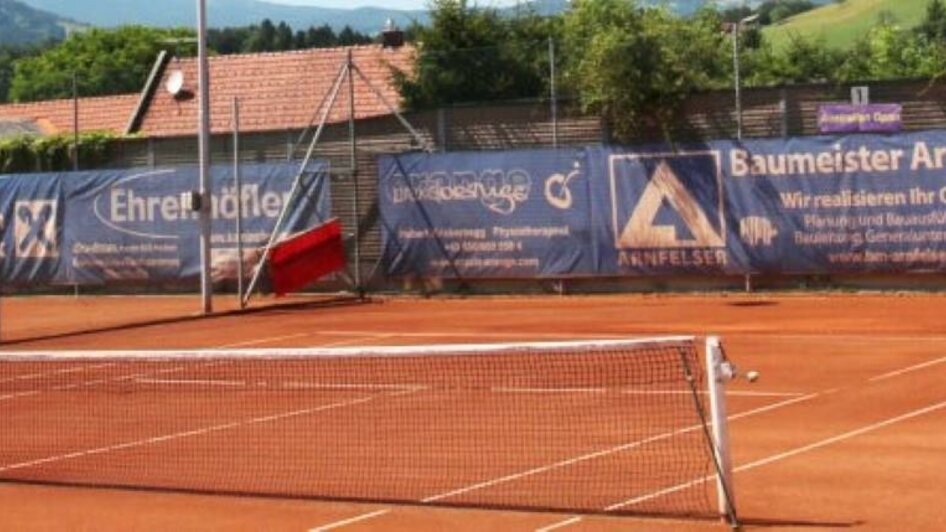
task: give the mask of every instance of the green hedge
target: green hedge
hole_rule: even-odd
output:
[[[73,169],[74,138],[72,135],[36,136],[25,135],[0,140],[0,174],[44,172],[69,171]],[[86,133],[79,136],[78,148],[79,154],[79,168],[96,168],[105,165],[109,160],[113,150],[117,145],[121,137],[110,133]]]

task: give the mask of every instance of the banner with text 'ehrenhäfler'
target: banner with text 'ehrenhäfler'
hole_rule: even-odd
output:
[[[150,283],[196,279],[201,267],[199,248],[200,230],[197,213],[190,210],[182,194],[198,188],[198,167],[179,168],[106,170],[82,172],[0,176],[0,226],[3,236],[1,249],[3,282],[14,284],[93,284],[117,282]],[[311,163],[300,179],[300,188],[290,201],[290,187],[299,170],[299,163],[241,165],[242,189],[238,195],[229,164],[211,167],[211,267],[215,281],[234,277],[238,263],[236,221],[239,210],[242,218],[242,241],[248,256],[256,255],[269,237],[284,206],[291,201],[281,232],[290,233],[306,229],[329,217],[328,184],[323,163]]]
[[[781,273],[833,273],[943,271],[946,267],[946,131],[931,131],[887,136],[855,135],[743,141],[715,141],[691,146],[589,147],[579,150],[546,150],[475,154],[413,155],[383,158],[380,190],[385,254],[390,273],[471,277]],[[474,209],[514,192],[516,209]],[[502,231],[506,228],[531,228],[526,232]],[[531,270],[521,267],[525,260],[532,261]],[[543,232],[557,237],[533,238]]]

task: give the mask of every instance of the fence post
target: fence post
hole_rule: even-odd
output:
[[[437,112],[437,133],[440,147],[439,151],[443,152],[447,151],[446,122],[446,115],[444,107],[438,107]]]
[[[554,41],[549,35],[548,43],[550,70],[550,89],[552,133],[552,141],[553,147],[558,148],[558,121],[556,75],[556,65]]]

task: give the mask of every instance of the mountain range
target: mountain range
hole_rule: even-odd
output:
[[[23,45],[52,40],[60,40],[65,37],[68,31],[77,25],[72,21],[64,18],[41,10],[36,9],[15,0],[0,0],[0,44]]]
[[[256,24],[267,18],[274,22],[284,21],[296,30],[326,24],[337,31],[347,26],[362,33],[373,34],[380,30],[389,17],[402,28],[414,21],[425,24],[429,18],[426,10],[403,10],[381,7],[369,7],[350,9],[327,8],[314,6],[281,4],[262,0],[207,0],[208,22],[209,27],[230,27]],[[195,26],[197,0],[166,0],[154,1],[124,0],[18,0],[35,8],[95,26],[108,27],[130,24],[164,27]],[[642,0],[643,4],[668,5],[681,14],[689,14],[710,0]],[[533,0],[522,2],[544,16],[560,12],[568,8],[569,0]],[[513,13],[518,7],[508,7],[504,11]],[[382,7],[385,0],[377,0]]]
[[[296,30],[326,24],[338,30],[347,25],[359,32],[371,34],[379,32],[388,17],[403,27],[415,19],[422,22],[427,20],[426,11],[406,11],[383,8],[340,9],[270,3],[259,0],[207,0],[207,20],[210,27],[222,28],[257,24],[267,18],[275,22],[284,21]],[[197,4],[196,0],[131,1],[127,0],[19,0],[37,9],[99,27],[111,27],[129,24],[136,24],[160,27],[195,27]]]

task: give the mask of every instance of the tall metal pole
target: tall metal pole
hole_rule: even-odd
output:
[[[355,288],[360,296],[362,293],[362,288],[360,268],[360,241],[359,188],[358,184],[359,178],[357,168],[357,148],[355,132],[354,72],[352,51],[350,47],[347,52],[349,101],[349,124],[350,146],[350,162],[353,190],[354,232],[354,250],[353,254],[354,266],[354,276]]]
[[[77,71],[73,70],[72,77],[73,113],[73,171],[78,172],[80,168],[79,128],[79,102],[78,79]],[[79,296],[79,284],[73,281],[74,295],[77,299]]]
[[[550,89],[551,109],[552,135],[553,147],[558,147],[558,132],[557,109],[556,67],[555,50],[553,38],[549,36],[548,42],[550,70]]]
[[[245,303],[243,298],[244,278],[243,249],[242,235],[243,229],[243,205],[242,182],[240,170],[239,123],[239,98],[234,96],[232,106],[232,122],[233,130],[232,134],[233,152],[234,191],[237,199],[236,206],[236,226],[237,272],[237,289],[239,305],[241,309],[245,308]]]
[[[742,137],[742,121],[741,98],[740,75],[739,63],[738,46],[739,31],[742,23],[738,22],[733,25],[732,32],[732,44],[734,72],[735,103],[736,123],[737,127],[736,136],[740,141]]]
[[[211,203],[209,166],[210,162],[210,112],[209,67],[207,55],[206,0],[198,0],[197,8],[198,40],[199,115],[198,121],[199,132],[198,136],[199,150],[199,191],[201,203],[199,212],[200,234],[202,312],[207,314],[212,312],[212,282],[210,274],[211,246]]]
[[[73,126],[74,130],[73,139],[73,171],[79,171],[79,114],[78,91],[78,85],[77,72],[73,70],[72,81],[73,105]]]
[[[734,69],[734,78],[735,98],[737,129],[737,139],[742,140],[742,124],[743,120],[742,113],[741,88],[739,52],[739,33],[744,26],[757,20],[759,16],[757,13],[743,18],[734,24],[732,28],[733,59]]]

